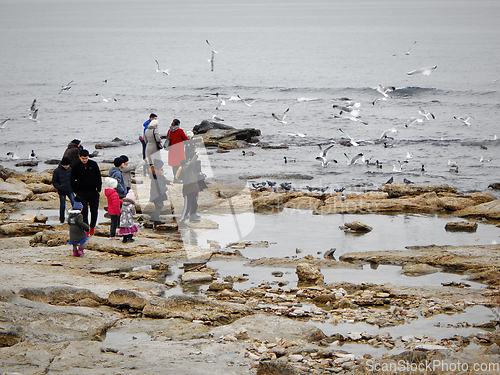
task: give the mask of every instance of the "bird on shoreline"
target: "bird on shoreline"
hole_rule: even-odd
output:
[[[163,73],[165,75],[169,75],[169,70],[164,70],[160,69],[159,63],[156,59],[155,61],[157,65],[157,67],[156,72],[159,73]]]
[[[224,119],[214,114],[212,117],[214,120],[223,122],[224,120]]]
[[[66,91],[72,88],[71,87],[70,85],[72,84],[73,80],[71,81],[67,84],[63,86],[62,87],[59,93],[59,94],[64,91]]]
[[[20,158],[17,155],[18,146],[16,145],[15,151],[6,152],[8,153],[5,155],[9,156],[9,159],[12,160],[16,160]]]
[[[288,123],[285,121],[284,121],[286,117],[289,110],[289,108],[287,108],[282,115],[278,115],[274,113],[272,113],[273,118],[278,122],[284,125]]]
[[[35,154],[34,150],[31,150],[30,154],[28,155],[28,159],[33,161],[36,160],[37,160],[36,154]]]
[[[296,159],[294,158],[290,158],[286,156],[284,156],[284,163],[286,164],[290,162],[291,163],[295,163],[296,161]]]
[[[413,75],[417,74],[430,75],[434,69],[435,70],[437,67],[437,65],[434,66],[413,70],[407,73],[407,75]]]

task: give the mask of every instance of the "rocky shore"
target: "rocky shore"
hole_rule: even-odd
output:
[[[107,218],[101,221],[87,244],[84,258],[71,258],[67,224],[50,224],[40,210],[58,208],[59,200],[51,184],[51,171],[20,173],[0,167],[0,374],[166,374],[332,374],[386,374],[383,369],[402,360],[407,366],[431,363],[468,363],[467,373],[482,373],[473,369],[475,363],[493,366],[500,362],[499,296],[500,276],[500,245],[476,246],[433,246],[411,247],[398,251],[370,251],[343,255],[337,260],[329,253],[300,257],[245,259],[239,250],[249,246],[269,246],[266,242],[225,244],[211,243],[209,250],[183,243],[169,206],[162,213],[165,224],[153,228],[149,220],[147,199],[138,202],[136,220],[142,226],[133,244],[108,239]],[[461,194],[448,185],[389,184],[363,194],[316,193],[270,189],[252,189],[214,184],[200,196],[200,211],[220,214],[252,210],[260,214],[274,214],[285,208],[310,210],[314,216],[348,213],[431,213],[463,218],[465,225],[486,221],[495,226],[500,218],[500,205],[495,197],[479,192]],[[465,283],[429,287],[343,283],[325,284],[323,273],[329,269],[359,269],[365,265],[399,265],[405,274],[415,276],[443,272],[467,274],[468,280],[485,285],[480,289],[471,288]],[[437,338],[427,333],[396,334],[387,331],[421,319],[462,314],[474,306],[490,308],[495,318],[477,323],[459,322],[477,329],[472,333]],[[244,272],[221,278],[211,262],[246,262],[248,273],[260,267],[275,268],[268,282],[244,288],[239,287],[249,278]],[[376,332],[354,328],[346,333],[336,332],[336,326],[359,323],[378,328]],[[173,185],[169,194],[174,209],[181,199],[180,185]],[[344,230],[366,232],[372,228],[356,222],[345,224]],[[216,223],[203,219],[191,228],[198,231],[215,227]],[[292,286],[282,279],[283,272],[295,273],[298,283]],[[133,185],[138,197],[146,196],[147,183]],[[470,225],[449,230],[472,230]],[[435,371],[427,373],[460,373]]]

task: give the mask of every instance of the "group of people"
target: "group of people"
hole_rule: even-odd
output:
[[[70,226],[70,238],[69,243],[73,245],[73,256],[79,257],[84,254],[83,247],[89,236],[94,234],[97,222],[100,193],[103,187],[103,182],[98,164],[90,158],[89,152],[82,147],[80,140],[74,139],[69,144],[58,166],[53,172],[52,183],[57,190],[60,198],[59,219],[61,223],[65,223],[66,197],[70,200],[72,208],[68,212],[68,222]],[[108,199],[108,212],[111,217],[110,238],[116,238],[116,228],[120,225],[120,235],[123,235],[123,242],[133,241],[132,236],[137,231],[137,227],[133,224],[133,216],[135,212],[135,196],[131,188],[132,177],[131,172],[135,167],[129,165],[129,159],[125,154],[114,159],[113,166],[110,170],[110,177],[105,178],[105,194]]]
[[[201,164],[196,153],[196,140],[193,140],[193,133],[189,131],[185,133],[180,127],[179,119],[174,119],[165,137],[161,137],[158,127],[157,114],[151,113],[148,120],[143,125],[144,131],[141,140],[143,147],[143,158],[150,167],[151,184],[150,189],[150,201],[154,203],[155,207],[151,217],[155,226],[163,223],[160,219],[160,213],[164,205],[164,201],[168,199],[167,192],[171,182],[165,177],[163,160],[161,159],[160,152],[163,148],[168,148],[168,165],[172,168],[173,178],[173,183],[183,183],[184,208],[178,223],[179,228],[187,228],[186,219],[191,223],[200,221],[197,212],[197,200],[199,191],[205,189],[207,186],[204,180],[205,175],[201,172]],[[162,146],[162,139],[166,140]]]
[[[133,220],[135,213],[135,195],[132,189],[132,171],[138,167],[129,163],[129,158],[125,155],[115,158],[109,172],[109,177],[102,179],[98,164],[91,159],[88,150],[84,149],[79,139],[73,139],[68,145],[58,166],[53,173],[52,184],[57,190],[60,198],[59,219],[61,223],[65,223],[66,199],[70,200],[71,208],[68,212],[68,221],[70,229],[70,237],[69,244],[73,244],[73,256],[78,257],[83,255],[84,244],[94,233],[97,222],[100,194],[103,187],[108,205],[108,213],[111,219],[110,226],[110,239],[118,239],[117,233],[123,237],[122,242],[134,242],[133,235],[138,229]],[[150,190],[150,201],[155,205],[151,217],[154,226],[165,223],[160,220],[160,213],[167,198],[168,186],[172,184],[164,175],[164,164],[159,151],[168,147],[168,165],[172,167],[173,183],[182,183],[182,190],[184,198],[184,207],[178,223],[179,228],[187,227],[186,221],[200,222],[197,212],[199,191],[207,188],[196,151],[196,141],[189,130],[186,134],[180,127],[180,120],[174,119],[165,137],[160,136],[157,117],[153,112],[143,126],[143,135],[140,139],[143,147],[143,165],[148,166],[151,181]],[[162,139],[166,139],[163,146]]]

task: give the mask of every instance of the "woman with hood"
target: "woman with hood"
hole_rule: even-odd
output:
[[[168,153],[168,165],[172,167],[173,174],[175,183],[180,183],[180,181],[175,178],[177,170],[179,169],[182,160],[186,159],[185,153],[184,146],[183,142],[188,140],[188,138],[184,132],[180,127],[180,122],[178,119],[174,119],[167,134],[167,141],[170,140],[170,147]]]
[[[158,120],[154,118],[149,124],[144,134],[144,138],[146,143],[145,153],[146,159],[150,164],[155,157],[151,156],[160,151],[158,145],[161,141],[160,135],[158,129]]]

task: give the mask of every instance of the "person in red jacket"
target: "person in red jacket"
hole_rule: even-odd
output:
[[[184,132],[180,127],[180,122],[178,119],[174,119],[167,134],[167,143],[170,138],[170,147],[168,153],[168,165],[172,167],[173,174],[174,178],[174,183],[178,183],[182,182],[176,179],[175,180],[176,173],[179,168],[181,164],[181,161],[185,159],[184,143],[183,142],[188,140],[188,138]]]
[[[104,179],[105,195],[107,197],[108,207],[108,213],[111,217],[110,230],[110,239],[119,239],[116,236],[116,230],[118,226],[120,218],[121,210],[121,205],[122,201],[119,197],[116,188],[118,184],[117,180],[111,177],[107,177]]]

